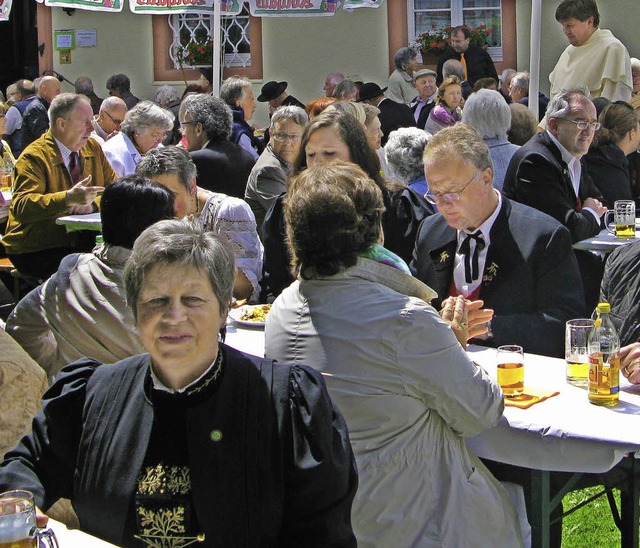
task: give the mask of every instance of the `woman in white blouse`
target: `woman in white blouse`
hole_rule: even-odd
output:
[[[165,138],[168,131],[173,129],[175,116],[169,111],[149,101],[142,101],[127,112],[121,125],[121,131],[103,145],[103,150],[112,167],[119,177],[131,176],[135,171],[137,164],[145,153],[161,144]]]

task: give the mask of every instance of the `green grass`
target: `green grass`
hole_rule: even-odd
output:
[[[602,496],[563,519],[562,548],[609,547],[620,546],[620,533],[613,520],[606,496]],[[563,498],[563,505],[565,511],[600,491],[603,487],[594,487],[571,492]],[[614,495],[619,508],[620,501],[619,492],[614,489]]]

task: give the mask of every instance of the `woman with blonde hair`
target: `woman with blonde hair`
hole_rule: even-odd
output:
[[[462,116],[462,107],[463,101],[461,81],[457,76],[450,76],[444,80],[438,89],[437,96],[437,105],[430,113],[429,117],[425,125],[425,131],[433,135],[442,129],[453,125],[461,120]]]

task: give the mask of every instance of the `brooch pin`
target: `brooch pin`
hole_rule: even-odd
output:
[[[449,255],[447,251],[443,251],[440,255],[440,263],[444,263],[445,262],[449,259]]]
[[[498,268],[498,265],[494,262],[493,261],[487,269],[487,270],[494,278],[497,274]]]

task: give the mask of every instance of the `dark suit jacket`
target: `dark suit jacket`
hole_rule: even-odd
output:
[[[489,246],[479,296],[485,303],[485,307],[495,311],[492,327],[493,336],[487,343],[493,345],[514,344],[523,345],[524,351],[553,356],[562,356],[564,347],[564,324],[568,319],[583,317],[585,310],[580,274],[567,229],[550,217],[532,208],[513,202],[503,197],[501,210],[491,230]],[[457,230],[448,226],[443,216],[437,214],[428,218],[421,224],[416,241],[411,269],[415,276],[435,290],[439,297],[431,303],[437,308],[448,295],[453,273],[457,242]]]
[[[600,223],[590,211],[577,211],[578,203],[572,184],[567,165],[562,159],[561,152],[551,139],[546,131],[537,134],[514,154],[507,169],[502,193],[510,198],[535,208],[550,215],[568,228],[571,234],[573,243],[595,235],[601,230]],[[593,183],[583,161],[579,195],[582,203],[590,197],[604,201],[602,195]]]
[[[210,142],[206,148],[189,153],[197,168],[197,185],[205,189],[244,199],[247,180],[255,162],[252,156],[240,146],[228,141],[221,141],[217,142]]]
[[[306,106],[300,101],[292,95],[288,95],[283,101],[281,105],[282,106],[297,106],[305,110]]]
[[[410,107],[404,104],[399,103],[385,97],[377,106],[380,111],[379,117],[381,124],[381,129],[383,133],[382,141],[382,145],[386,144],[389,134],[393,131],[401,127],[415,127],[416,124],[413,113]]]
[[[472,87],[478,79],[489,77],[493,78],[499,82],[497,72],[493,61],[488,53],[483,49],[476,46],[470,45],[465,53],[465,58],[467,69],[468,80]],[[442,68],[445,62],[450,59],[455,59],[459,61],[461,59],[460,54],[456,52],[449,46],[438,60],[437,71],[437,84],[440,85],[443,80]]]

